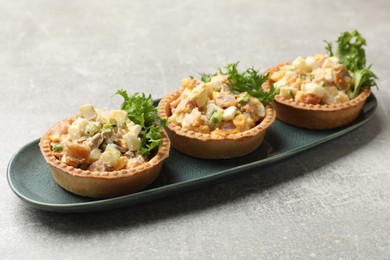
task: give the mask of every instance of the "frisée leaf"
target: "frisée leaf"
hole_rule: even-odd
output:
[[[115,94],[122,96],[124,100],[121,106],[122,110],[126,111],[129,119],[136,124],[140,125],[142,128],[140,135],[141,140],[141,144],[140,153],[147,158],[150,159],[158,149],[159,146],[162,142],[163,135],[162,137],[161,131],[166,124],[166,120],[161,118],[158,116],[156,107],[154,106],[154,102],[151,96],[145,96],[145,94],[134,93],[133,95],[128,95],[127,91],[123,90],[118,90]]]
[[[350,71],[354,74],[354,80],[355,80],[353,88],[348,91],[352,93],[352,98],[358,96],[361,91],[361,88],[365,86],[369,87],[373,86],[377,86],[376,81],[377,77],[371,69],[372,64],[366,67],[366,56],[365,51],[363,47],[366,45],[366,41],[358,31],[356,30],[350,32],[343,32],[338,38],[336,42],[337,47],[334,53],[333,48],[333,43],[325,41],[326,45],[327,44],[325,48],[330,56],[336,56],[343,65]]]
[[[272,83],[268,92],[261,86],[268,81],[269,74],[263,75],[258,72],[260,71],[253,69],[255,68],[250,68],[242,72],[239,72],[237,67],[239,62],[229,64],[223,68],[218,68],[219,73],[209,74],[201,73],[201,80],[206,83],[210,81],[212,77],[218,74],[225,75],[228,77],[228,80],[232,87],[233,93],[237,94],[240,93],[246,92],[250,95],[256,98],[261,102],[265,104],[273,101],[275,93],[275,89]]]

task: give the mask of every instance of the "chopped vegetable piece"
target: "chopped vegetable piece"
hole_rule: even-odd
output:
[[[222,121],[223,117],[223,112],[215,110],[214,111],[212,114],[210,118],[210,122],[213,124],[218,124]]]
[[[239,104],[242,104],[248,102],[250,97],[249,96],[246,92],[245,95],[242,96],[238,101]]]
[[[53,145],[53,149],[52,147],[53,151],[61,151],[65,148],[64,147],[62,144],[57,144]]]

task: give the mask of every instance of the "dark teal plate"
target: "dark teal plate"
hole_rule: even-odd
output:
[[[106,210],[137,204],[179,193],[204,186],[234,175],[250,168],[266,166],[345,134],[363,125],[373,116],[377,106],[377,100],[373,94],[368,99],[360,116],[350,125],[339,129],[317,131],[301,129],[284,124],[277,120],[267,132],[264,143],[255,151],[249,155],[241,158],[225,160],[203,160],[190,157],[183,154],[172,148],[169,159],[165,161],[159,178],[150,186],[141,192],[114,198],[97,200],[74,195],[66,191],[56,184],[52,178],[48,166],[40,152],[38,145],[39,138],[24,146],[13,156],[8,165],[7,174],[9,185],[16,195],[29,204],[40,209],[59,212],[86,212]]]

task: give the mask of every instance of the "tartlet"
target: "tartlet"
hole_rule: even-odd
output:
[[[326,104],[317,104],[297,103],[291,98],[285,97],[279,94],[275,95],[274,100],[272,104],[275,110],[276,110],[277,118],[283,122],[293,126],[311,129],[330,129],[344,126],[349,124],[357,118],[361,112],[366,100],[371,95],[371,89],[368,87],[363,87],[360,93],[357,97],[342,103]],[[274,67],[268,70],[271,76],[273,72],[278,71],[280,67],[290,63],[287,62]],[[269,78],[269,82],[265,83],[264,86],[267,90],[270,84],[276,83]]]
[[[180,106],[181,102],[177,105],[179,100],[183,101],[183,92],[188,91],[184,86],[190,81],[199,89],[205,85],[211,84],[191,78],[183,79],[184,84],[182,89],[173,92],[161,99],[158,108],[158,113],[160,117],[167,119],[168,122],[165,128],[173,146],[177,150],[193,157],[204,159],[224,159],[244,156],[252,152],[262,144],[265,134],[267,130],[275,120],[276,114],[271,104],[263,105],[257,98],[251,97],[246,92],[235,95],[235,99],[239,99],[245,95],[245,102],[251,102],[252,107],[259,106],[260,111],[258,116],[254,115],[255,121],[252,122],[250,117],[246,114],[247,120],[251,123],[241,128],[240,124],[235,119],[244,117],[240,111],[240,108],[232,108],[233,106],[226,106],[224,111],[217,107],[211,115],[207,115],[210,106],[215,106],[214,101],[216,100],[209,97],[207,101],[188,98],[195,108],[184,115],[191,117],[192,111],[196,110],[202,118],[201,123],[193,123],[198,127],[187,127],[188,123],[184,124],[177,123],[174,111]],[[220,120],[213,118],[217,112],[215,110],[222,111]],[[208,89],[208,96],[213,95],[219,97],[220,93],[215,93],[211,94],[212,90]],[[215,120],[214,125],[204,122],[208,120],[211,121]],[[225,130],[223,124],[228,125],[231,129]],[[223,75],[223,80],[227,81],[227,76]],[[234,98],[230,95],[231,100],[235,103]],[[214,77],[221,78],[221,74]],[[228,114],[233,110],[235,114]],[[230,83],[225,83],[224,88]],[[189,96],[195,92],[193,90]],[[202,94],[197,93],[197,97]],[[201,106],[199,103],[205,103]],[[222,120],[222,113],[224,116]]]
[[[273,105],[277,113],[277,118],[283,122],[294,126],[311,129],[330,129],[344,126],[349,124],[357,118],[362,110],[366,100],[371,94],[370,86],[376,86],[376,76],[371,70],[371,65],[366,68],[366,59],[363,47],[366,43],[364,38],[356,31],[342,33],[337,41],[338,45],[334,53],[332,43],[326,42],[328,54],[318,54],[304,58],[299,57],[290,62],[282,63],[266,71],[269,76],[268,82],[264,84],[264,88],[275,88],[277,94],[274,98]]]
[[[157,179],[160,173],[164,160],[169,157],[170,142],[165,130],[160,129],[161,138],[159,146],[147,157],[140,153],[140,148],[137,142],[141,143],[141,139],[136,137],[141,133],[140,126],[135,124],[126,117],[126,121],[117,122],[110,120],[110,126],[98,124],[93,124],[82,116],[78,116],[62,120],[53,125],[41,138],[39,145],[42,154],[50,169],[53,178],[61,187],[70,192],[82,196],[97,198],[109,198],[128,194],[142,190]],[[76,136],[74,128],[80,125],[76,120],[84,120],[88,125],[84,124],[77,134],[82,132],[83,136]],[[89,136],[83,134],[93,126],[100,129],[101,133],[97,129]],[[106,136],[103,140],[96,140],[99,135]],[[117,110],[113,112],[121,112],[126,116],[127,112]],[[134,135],[134,131],[139,132]],[[122,139],[118,140],[119,135]]]

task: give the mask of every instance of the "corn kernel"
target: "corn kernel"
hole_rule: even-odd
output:
[[[244,115],[240,114],[241,115],[237,115],[233,120],[233,124],[238,128],[241,129],[245,128],[246,121],[246,117]]]
[[[52,142],[60,142],[60,136],[58,135],[50,135],[50,137],[49,137]]]

